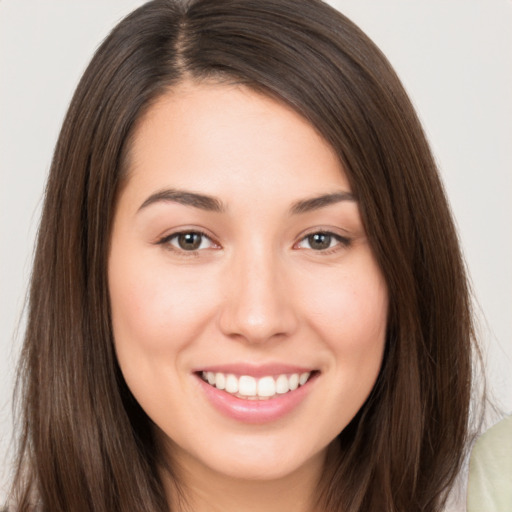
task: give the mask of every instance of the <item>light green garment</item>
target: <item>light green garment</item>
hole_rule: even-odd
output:
[[[471,455],[468,484],[467,503],[467,512],[512,512],[512,416],[508,416],[490,429],[477,440]]]

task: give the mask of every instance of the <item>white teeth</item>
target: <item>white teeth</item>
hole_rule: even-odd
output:
[[[235,394],[238,392],[238,379],[233,375],[227,375],[225,385],[225,389],[228,393]]]
[[[305,384],[309,378],[310,374],[309,372],[305,372],[300,375],[299,381],[299,385],[301,386]]]
[[[225,389],[226,385],[226,378],[224,374],[220,373],[216,373],[215,385],[218,389],[223,390]]]
[[[238,390],[239,394],[245,396],[251,397],[257,395],[257,383],[255,377],[245,376],[241,376],[239,379]]]
[[[299,376],[298,374],[294,374],[290,376],[289,383],[290,390],[294,390],[298,388],[299,384]]]
[[[276,391],[278,394],[282,394],[286,393],[290,390],[288,377],[285,375],[280,375],[276,381]]]
[[[232,374],[226,374],[219,372],[202,372],[202,379],[218,389],[219,389],[246,399],[272,398],[277,394],[284,394],[306,384],[312,372],[285,374],[279,375],[276,379],[272,376],[266,376],[258,379],[254,377],[245,375],[238,377]]]
[[[264,377],[258,380],[257,388],[257,392],[258,396],[263,397],[270,397],[276,394],[276,383],[273,377]]]

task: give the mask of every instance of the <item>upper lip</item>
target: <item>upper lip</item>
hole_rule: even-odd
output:
[[[231,374],[240,376],[245,375],[256,377],[260,377],[287,374],[301,374],[307,372],[311,372],[316,370],[317,368],[278,363],[263,364],[237,363],[232,363],[228,364],[209,365],[195,369],[193,373],[204,372]]]

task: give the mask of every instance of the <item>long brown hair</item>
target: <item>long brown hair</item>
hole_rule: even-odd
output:
[[[369,399],[337,440],[340,455],[327,466],[318,497],[325,511],[439,511],[460,467],[466,443],[471,382],[472,322],[466,276],[451,215],[434,162],[415,112],[392,68],[377,47],[348,19],[319,0],[154,0],[125,17],[99,48],[76,89],[56,147],[47,187],[30,290],[28,322],[20,369],[20,398],[23,427],[13,496],[17,510],[118,512],[169,511],[159,475],[159,457],[151,422],[129,392],[115,360],[110,320],[106,268],[111,222],[135,123],[159,96],[183,79],[237,81],[286,103],[311,122],[338,153],[358,200],[369,240],[389,288],[390,304],[386,350],[380,375]]]

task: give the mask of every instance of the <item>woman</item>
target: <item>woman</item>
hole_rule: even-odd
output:
[[[454,227],[430,151],[409,100],[385,58],[360,30],[335,10],[317,1],[209,1],[189,2],[154,1],[143,6],[118,25],[97,52],[77,88],[59,138],[48,183],[31,286],[29,318],[22,360],[24,428],[13,495],[16,510],[70,511],[184,510],[440,510],[459,470],[466,448],[471,373],[472,327],[466,279]]]

